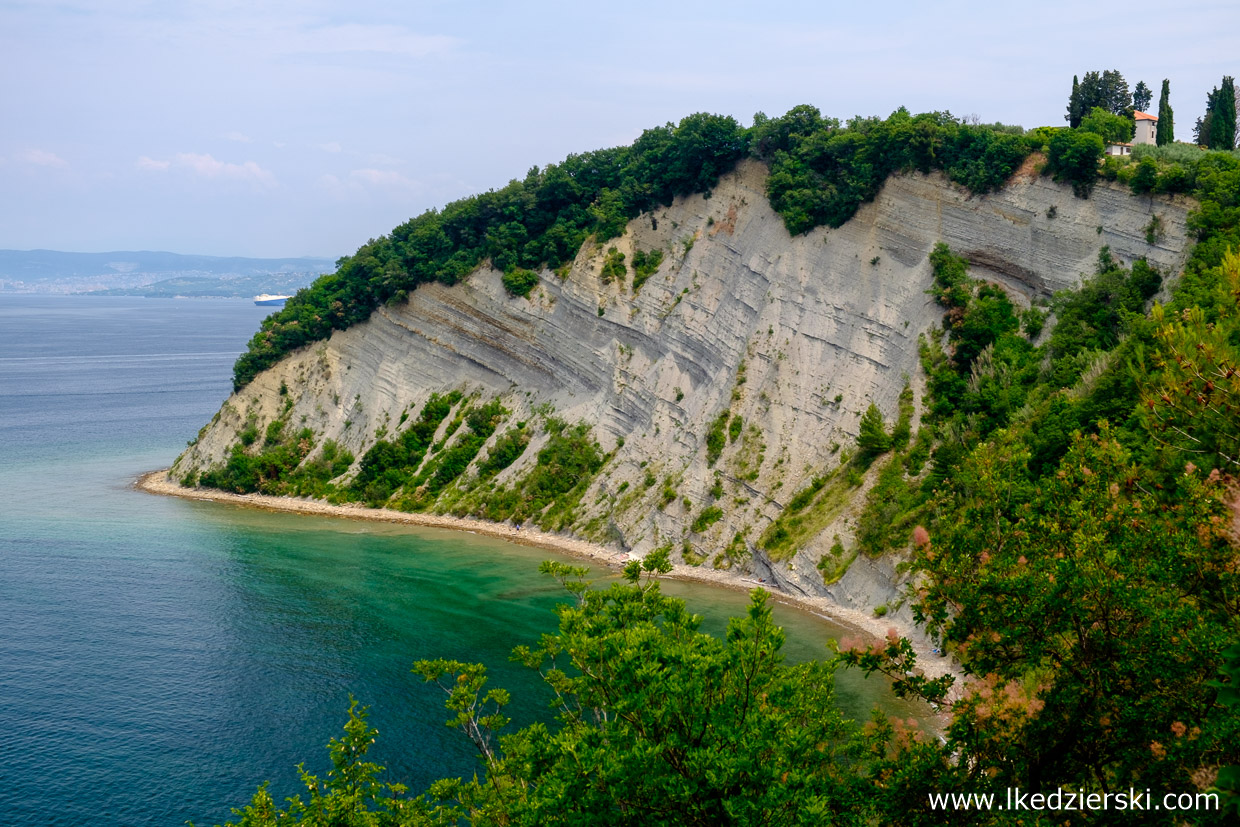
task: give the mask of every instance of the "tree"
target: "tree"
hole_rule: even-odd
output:
[[[1100,72],[1094,71],[1086,73],[1080,84],[1079,93],[1080,112],[1083,116],[1095,107],[1100,107],[1115,115],[1128,114],[1132,108],[1132,98],[1126,81],[1116,69]]]
[[[1228,544],[1223,481],[1190,471],[1175,479],[1175,506],[1169,508],[1135,479],[1130,454],[1117,443],[1104,423],[1099,435],[1077,438],[1057,473],[1035,480],[1028,474],[1026,446],[1002,432],[972,454],[957,474],[950,520],[941,523],[941,534],[918,548],[916,566],[931,576],[916,610],[947,641],[976,680],[956,708],[948,743],[964,764],[993,777],[993,785],[1029,789],[1086,786],[1114,790],[1133,787],[1186,788],[1195,768],[1234,762],[1240,718],[1219,708],[1211,682],[1240,627],[1234,550]]]
[[[1077,128],[1080,124],[1083,114],[1083,110],[1081,104],[1081,92],[1078,77],[1074,74],[1071,94],[1068,106],[1068,112],[1064,119],[1068,121],[1071,128]]]
[[[1132,94],[1132,103],[1134,110],[1142,112],[1147,112],[1152,99],[1152,91],[1143,81],[1139,81]]]
[[[1094,107],[1087,116],[1082,119],[1079,128],[1083,131],[1100,135],[1106,143],[1115,143],[1130,142],[1134,136],[1135,124],[1133,120],[1122,115],[1114,114],[1100,107]]]
[[[1169,101],[1169,79],[1163,79],[1160,97],[1158,115],[1159,119],[1156,130],[1156,144],[1162,146],[1174,142],[1174,130],[1173,111]]]
[[[432,787],[432,795],[475,825],[523,824],[574,825],[865,824],[869,809],[844,754],[844,725],[833,705],[831,668],[822,662],[786,666],[782,661],[783,631],[773,624],[767,594],[756,589],[746,618],[732,620],[724,641],[699,632],[700,617],[689,613],[681,600],[662,595],[656,575],[671,570],[665,552],[628,565],[624,583],[593,591],[581,579],[586,569],[546,562],[542,569],[561,580],[577,600],[558,606],[559,630],[535,647],[517,647],[513,659],[540,671],[554,693],[557,723],[534,724],[495,740],[505,696],[486,690],[484,668],[447,661],[419,661],[413,670],[448,693],[453,726],[462,729],[476,744],[486,769],[486,780],[445,780]]]
[[[1087,197],[1091,191],[1097,176],[1098,164],[1102,157],[1105,147],[1102,138],[1096,134],[1074,130],[1061,130],[1052,136],[1048,145],[1048,168],[1057,180],[1069,182],[1073,185],[1074,191],[1079,197]]]
[[[871,403],[864,414],[860,422],[857,444],[863,459],[870,460],[884,453],[890,449],[892,443],[891,436],[887,433],[881,411],[876,404]]]
[[[1212,106],[1208,107],[1211,114],[1208,132],[1208,144],[1211,149],[1229,151],[1235,148],[1237,108],[1234,78],[1226,75],[1222,80],[1222,84],[1213,94]]]

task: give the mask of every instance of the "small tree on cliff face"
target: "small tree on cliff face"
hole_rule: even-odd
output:
[[[886,431],[881,410],[872,402],[861,419],[857,442],[862,460],[869,461],[889,450],[892,442],[891,437]]]

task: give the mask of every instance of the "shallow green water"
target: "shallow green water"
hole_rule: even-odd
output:
[[[151,825],[220,822],[266,778],[278,798],[296,791],[295,763],[305,760],[313,771],[326,765],[323,744],[340,730],[350,693],[372,707],[372,722],[381,730],[375,758],[415,790],[443,775],[473,772],[472,746],[445,726],[441,698],[408,672],[415,658],[446,657],[489,664],[495,683],[514,690],[514,708],[541,709],[546,698],[535,676],[506,660],[512,648],[552,629],[559,587],[536,572],[547,552],[468,534],[262,511],[144,494],[131,488],[138,473],[166,465],[227,396],[231,363],[264,314],[246,302],[3,296],[0,300],[0,732],[0,822],[7,824]],[[716,631],[747,605],[747,595],[695,584],[667,583]],[[790,658],[820,657],[835,629],[815,618],[781,607],[776,615],[788,632]],[[863,718],[876,700],[904,716],[913,711],[890,699],[882,685],[850,674],[839,677],[840,703],[848,715]]]

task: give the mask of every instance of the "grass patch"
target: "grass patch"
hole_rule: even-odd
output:
[[[790,559],[813,538],[839,517],[850,501],[852,485],[847,475],[837,469],[824,478],[805,505],[799,510],[786,509],[764,532],[758,543],[765,550],[772,561],[781,561]]]
[[[694,521],[691,527],[691,531],[698,534],[703,533],[723,517],[723,511],[714,505],[703,510]]]

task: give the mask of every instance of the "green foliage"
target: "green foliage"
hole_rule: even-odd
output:
[[[1083,132],[1087,132],[1099,135],[1107,143],[1123,143],[1132,141],[1135,129],[1135,122],[1129,116],[1113,114],[1099,107],[1095,107],[1082,119],[1079,128]]]
[[[1096,108],[1100,108],[1109,113],[1116,115],[1129,115],[1133,107],[1133,100],[1126,81],[1118,70],[1088,71],[1078,85],[1074,75],[1073,94],[1069,104],[1069,113],[1065,118],[1073,129],[1078,127],[1082,119]]]
[[[257,442],[258,428],[252,417],[239,435],[240,442],[234,445],[224,465],[203,470],[195,481],[198,485],[239,493],[260,493],[276,495],[309,495],[320,496],[328,490],[327,481],[345,472],[353,461],[352,455],[339,449],[335,442],[328,441],[316,459],[305,462],[315,446],[315,433],[308,427],[294,433],[286,432],[286,422],[283,418],[274,420],[266,428],[264,441],[256,452],[250,451]]]
[[[891,436],[887,433],[882,414],[875,403],[871,403],[861,418],[857,443],[859,450],[858,456],[862,461],[867,463],[890,449],[892,444]]]
[[[525,427],[526,423],[522,422],[499,437],[493,444],[485,461],[478,465],[478,474],[480,478],[488,478],[497,474],[507,468],[523,454],[530,441],[530,436]]]
[[[1214,88],[1208,96],[1205,116],[1198,120],[1195,131],[1198,143],[1215,150],[1232,151],[1236,146],[1236,95],[1234,79],[1229,76],[1225,76],[1220,87]]]
[[[1094,784],[1165,788],[1186,777],[1184,769],[1214,763],[1237,752],[1240,719],[1212,713],[1209,727],[1202,716],[1214,699],[1207,682],[1217,673],[1222,651],[1240,632],[1235,596],[1239,577],[1222,522],[1221,485],[1183,474],[1175,483],[1175,508],[1167,509],[1133,480],[1132,457],[1105,428],[1098,436],[1077,439],[1056,473],[1035,482],[1028,472],[1024,447],[1010,436],[981,447],[962,465],[947,506],[953,515],[920,550],[916,565],[932,578],[916,612],[962,656],[967,670],[985,680],[958,706],[948,746],[962,750],[961,760],[996,770],[995,785],[1026,786],[1052,768],[1056,783],[1071,787]],[[1010,712],[995,706],[1006,691]],[[1200,737],[1183,738],[1194,721]],[[1194,597],[1184,599],[1188,581]]]
[[[384,768],[365,759],[378,734],[367,722],[368,708],[358,708],[357,700],[351,699],[344,736],[330,741],[327,747],[333,767],[322,781],[299,765],[300,775],[308,797],[304,802],[300,796],[287,799],[287,809],[279,809],[263,783],[247,807],[231,811],[240,820],[228,823],[228,827],[327,827],[397,827],[417,825],[446,827],[456,822],[451,811],[444,808],[433,814],[421,799],[411,800],[404,797],[406,789],[403,785],[382,783],[377,778]]]
[[[631,264],[634,272],[633,283],[633,289],[636,294],[642,286],[660,267],[665,256],[661,249],[655,249],[647,252],[634,248]]]
[[[1169,80],[1164,78],[1160,95],[1158,114],[1159,119],[1156,129],[1156,144],[1160,147],[1173,144],[1175,140],[1174,121],[1173,110],[1169,102]]]
[[[723,517],[723,513],[721,509],[715,506],[710,506],[702,511],[693,522],[691,527],[691,531],[699,534],[704,532],[717,522]]]
[[[1103,139],[1095,133],[1072,130],[1061,130],[1051,136],[1048,146],[1048,160],[1047,169],[1056,180],[1070,183],[1078,196],[1085,197],[1091,192],[1098,173],[1098,166],[1105,148]]]
[[[590,435],[590,427],[583,422],[571,427],[555,417],[547,420],[548,439],[539,452],[533,466],[525,476],[506,487],[491,491],[470,507],[470,512],[494,521],[508,520],[519,523],[532,520],[545,529],[557,531],[572,521],[578,501],[606,459]]]
[[[743,427],[743,418],[738,414],[732,416],[728,424],[728,442],[733,444],[741,434]]]
[[[838,517],[851,500],[853,484],[849,474],[856,468],[845,469],[841,467],[821,478],[815,478],[806,489],[794,496],[789,505],[763,533],[757,542],[773,561],[790,559],[814,537]]]
[[[1075,129],[1079,126],[1085,110],[1083,109],[1082,104],[1080,86],[1078,77],[1074,74],[1073,78],[1072,89],[1069,100],[1068,111],[1064,118],[1069,122],[1069,127]]]
[[[1176,468],[1189,461],[1206,470],[1217,469],[1234,474],[1240,467],[1240,254],[1228,252],[1220,264],[1223,279],[1217,290],[1214,308],[1192,307],[1177,316],[1156,305],[1152,314],[1158,351],[1153,362],[1160,371],[1156,382],[1150,382],[1143,394],[1138,414],[1145,428],[1169,457],[1164,461]]]
[[[377,440],[362,458],[358,473],[349,487],[350,494],[375,506],[384,504],[395,491],[405,485],[421,465],[435,434],[452,409],[462,398],[460,392],[455,391],[445,395],[432,394],[414,424],[392,440]]]
[[[782,118],[756,123],[752,140],[757,154],[771,163],[767,189],[772,205],[783,218],[788,231],[796,236],[824,224],[837,228],[851,218],[861,204],[872,199],[888,176],[894,172],[943,170],[952,180],[982,194],[1001,187],[1029,153],[1029,145],[1021,136],[989,127],[965,125],[946,113],[929,113],[912,116],[902,107],[885,120],[856,118],[842,128],[838,120],[822,118],[816,108],[804,106],[795,108]]]
[[[502,282],[507,291],[514,296],[527,297],[539,281],[538,274],[534,271],[513,266],[503,272]]]
[[[622,825],[817,824],[843,816],[856,798],[842,760],[843,725],[833,706],[830,672],[821,664],[786,666],[782,661],[783,632],[771,622],[766,593],[756,592],[747,618],[731,621],[725,641],[699,632],[700,618],[687,612],[682,601],[663,596],[654,582],[639,583],[642,570],[651,576],[671,568],[664,550],[659,559],[630,564],[625,582],[603,590],[576,591],[576,601],[559,607],[559,630],[535,647],[518,647],[513,657],[542,674],[555,695],[556,722],[551,726],[536,724],[499,737],[500,749],[481,749],[487,780],[441,782],[431,790],[446,804],[461,808],[472,824]],[[458,716],[451,721],[476,743],[494,744],[495,726],[473,710],[486,706],[485,675],[480,668],[448,663],[417,666],[440,682]]]
[[[830,585],[838,581],[848,569],[856,557],[856,552],[848,554],[838,535],[835,535],[829,551],[821,556],[816,566],[822,577],[824,585]]]
[[[726,435],[725,431],[730,417],[730,411],[724,410],[712,422],[708,430],[706,438],[707,460],[709,466],[713,466],[719,458],[726,443]]]
[[[508,412],[496,399],[481,406],[469,410],[463,418],[469,429],[461,435],[447,448],[434,456],[417,476],[406,484],[407,493],[398,506],[406,510],[418,510],[429,507],[439,494],[461,476],[490,438]]]
[[[1133,90],[1132,97],[1132,108],[1137,111],[1142,112],[1148,112],[1149,106],[1152,101],[1153,92],[1143,81],[1139,81]]]
[[[614,280],[618,280],[623,283],[625,275],[624,254],[620,252],[615,247],[611,247],[607,251],[600,274],[601,278],[604,283],[610,283]]]
[[[619,234],[628,220],[679,195],[708,190],[746,153],[746,132],[730,117],[695,113],[678,123],[646,130],[632,145],[570,156],[560,163],[532,170],[520,181],[429,211],[364,244],[355,254],[340,259],[335,273],[320,277],[265,320],[234,368],[234,388],[240,388],[292,350],[368,319],[374,309],[429,282],[457,283],[488,257],[505,274],[513,267],[534,271],[571,262],[590,233],[602,242]]]
[[[1130,323],[1142,313],[1145,304],[1161,287],[1161,275],[1143,259],[1138,259],[1130,270],[1124,270],[1112,257],[1108,248],[1104,246],[1099,253],[1097,275],[1084,281],[1078,290],[1061,291],[1055,295],[1052,305],[1058,321],[1048,343],[1050,354],[1054,364],[1052,374],[1056,383],[1067,386],[1078,378],[1091,352],[1109,350],[1115,347]]]

